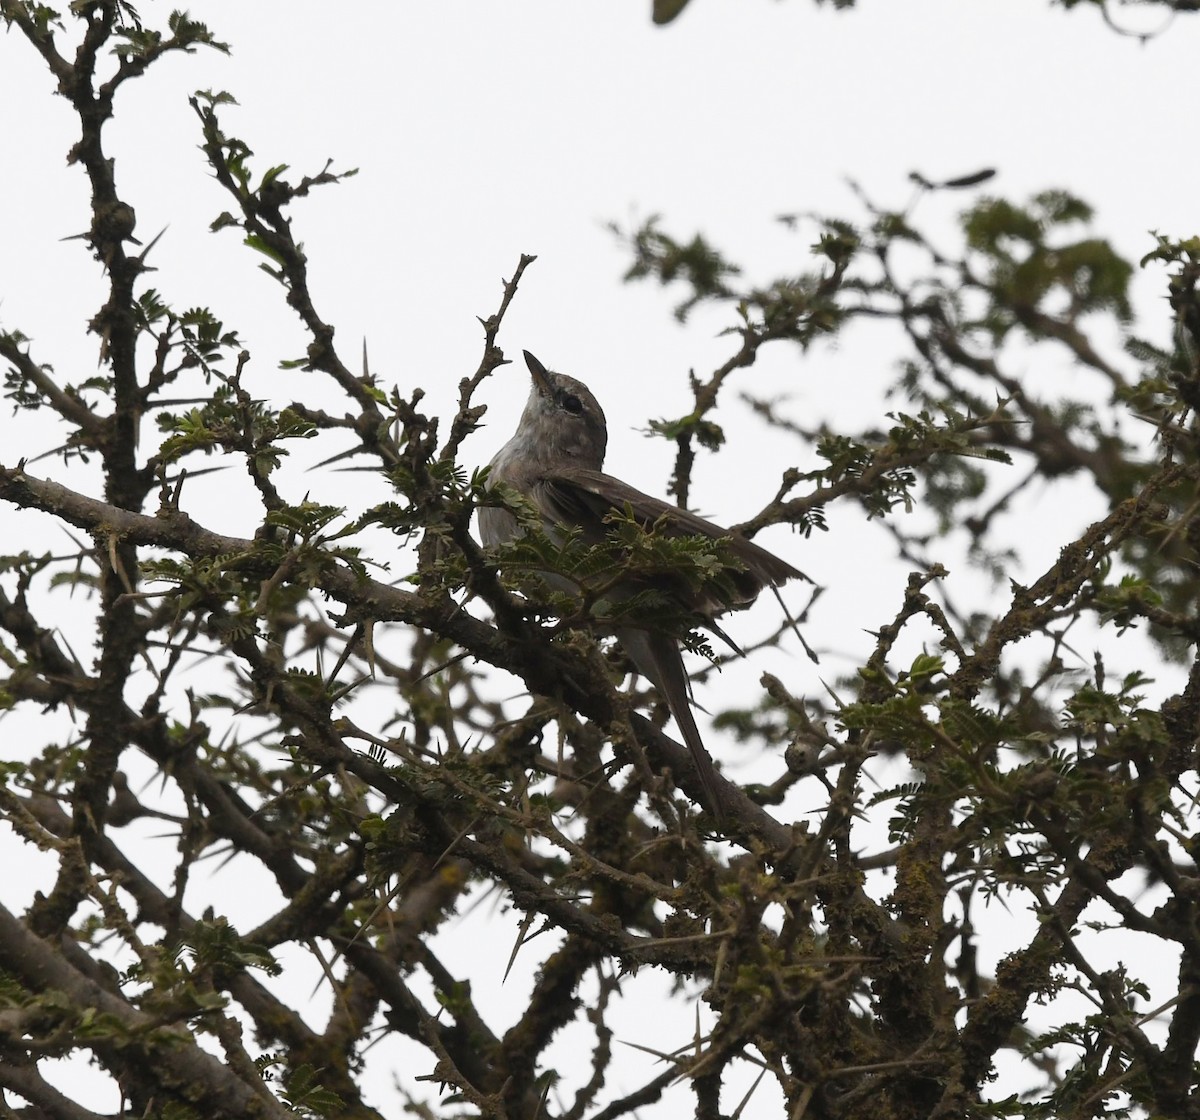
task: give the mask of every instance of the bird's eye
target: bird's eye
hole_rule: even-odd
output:
[[[583,405],[580,399],[576,395],[568,394],[562,398],[561,403],[563,408],[570,413],[574,415],[580,415],[583,411]]]

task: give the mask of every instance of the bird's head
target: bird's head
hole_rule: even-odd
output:
[[[575,378],[546,369],[536,357],[524,350],[524,356],[532,378],[533,386],[518,429],[529,449],[540,461],[554,463],[568,462],[573,466],[601,470],[606,450],[607,432],[604,412],[588,388]]]

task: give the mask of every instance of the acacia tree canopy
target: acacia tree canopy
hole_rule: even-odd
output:
[[[0,816],[48,872],[33,902],[19,914],[0,893],[0,1107],[8,1114],[76,1120],[118,1114],[63,1085],[55,1059],[84,1054],[118,1086],[126,1115],[157,1117],[379,1116],[363,1087],[371,1046],[384,1039],[407,1044],[393,1099],[419,1115],[604,1117],[666,1115],[682,1084],[698,1117],[732,1114],[748,1068],[786,1117],[1199,1116],[1200,932],[1195,811],[1200,700],[1196,406],[1200,400],[1200,240],[1157,239],[1140,265],[1162,276],[1173,345],[1151,345],[1132,316],[1129,263],[1091,229],[1087,202],[1058,188],[1018,201],[992,195],[987,171],[914,189],[962,199],[956,245],[934,244],[910,215],[862,202],[853,216],[787,219],[812,265],[756,286],[703,235],[671,233],[669,219],[616,230],[630,252],[629,280],[676,285],[682,322],[702,307],[725,318],[728,360],[692,378],[693,408],[651,427],[675,449],[672,495],[690,505],[697,457],[722,453],[724,405],[739,391],[802,463],[766,484],[740,531],[826,532],[833,509],[881,524],[911,574],[864,662],[813,699],[773,674],[718,713],[714,726],[774,764],[770,781],[728,786],[721,830],[698,806],[699,780],[645,688],[620,689],[628,669],[588,596],[542,595],[527,573],[623,570],[704,580],[714,552],[619,524],[612,542],[591,547],[538,532],[488,552],[472,536],[473,511],[497,500],[463,448],[484,415],[473,394],[504,361],[504,319],[534,258],[520,257],[483,325],[479,366],[461,378],[458,412],[441,420],[340,349],[315,297],[291,203],[347,175],[332,164],[303,175],[259,159],[227,129],[228,94],[199,92],[191,102],[205,159],[228,201],[213,231],[241,235],[306,329],[307,352],[282,363],[339,403],[282,398],[256,381],[237,329],[152,287],[152,245],[136,240],[136,203],[120,193],[105,135],[118,90],[171,54],[224,47],[206,26],[178,12],[157,28],[117,0],[89,0],[65,10],[0,0],[12,42],[39,54],[80,125],[69,159],[86,174],[92,209],[85,239],[103,275],[104,297],[88,327],[102,348],[99,373],[79,381],[55,373],[52,346],[0,321],[6,394],[20,418],[58,423],[55,468],[0,460],[7,541],[47,514],[78,546],[0,556],[1,696],[10,718],[36,712],[49,731],[0,757]],[[755,390],[759,352],[785,349],[797,365],[833,338],[850,346],[866,321],[893,327],[897,377],[861,430],[807,418]],[[610,1012],[648,973],[672,977],[675,1000],[701,996],[706,1026],[640,1083],[617,1077]],[[1030,581],[1007,578],[1024,545],[1006,515],[1039,488],[1047,505],[1084,488],[1103,512]],[[466,974],[445,964],[438,939],[489,893],[519,917],[517,939],[483,947]],[[240,534],[195,512],[188,485],[218,468],[256,527]],[[352,465],[367,480],[338,506],[312,501],[287,464],[299,456],[329,471]],[[536,963],[528,991],[501,1017],[474,993],[519,958]],[[279,902],[255,929],[238,929],[219,902],[249,878]],[[1149,667],[1116,673],[1131,635],[1145,636],[1182,685],[1156,696]],[[977,961],[983,914],[1024,914],[992,969]],[[942,592],[949,556],[993,580],[976,602]],[[798,623],[817,655],[839,643],[815,596]],[[665,602],[639,604],[702,649],[696,621]],[[288,977],[298,956],[324,979],[325,1011]],[[552,1045],[564,1033],[575,1040],[575,1066],[560,1068]],[[194,913],[184,898],[199,879],[214,903]],[[92,651],[67,638],[66,616],[89,629]],[[1019,1075],[996,1085],[996,1064],[1016,1055]],[[797,641],[782,623],[755,647]],[[1069,377],[1026,378],[1030,360]]]

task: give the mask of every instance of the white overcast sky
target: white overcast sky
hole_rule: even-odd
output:
[[[328,158],[361,174],[296,206],[292,220],[310,255],[315,298],[347,358],[355,359],[364,336],[382,382],[426,389],[430,411],[449,417],[459,379],[477,367],[482,336],[475,317],[491,314],[521,252],[537,254],[500,338],[510,357],[524,348],[590,384],[610,417],[610,469],[658,493],[666,486],[671,450],[638,434],[649,416],[678,415],[688,409],[687,370],[708,371],[730,352],[711,316],[680,328],[669,315],[674,294],[619,283],[628,261],[603,225],[663,213],[667,229],[684,236],[700,230],[758,277],[810,267],[809,240],[784,233],[775,216],[799,210],[858,216],[846,179],[856,179],[879,204],[900,207],[911,197],[910,170],[936,180],[995,166],[994,191],[1019,200],[1044,187],[1069,187],[1097,207],[1096,229],[1135,259],[1151,247],[1150,229],[1181,236],[1198,232],[1200,169],[1192,137],[1200,20],[1181,18],[1148,43],[1115,34],[1092,9],[1066,13],[1041,0],[864,0],[849,13],[801,0],[695,0],[673,26],[653,28],[647,0],[564,0],[320,3],[307,0],[198,0],[189,10],[233,46],[230,58],[203,51],[164,62],[123,92],[108,140],[121,190],[136,209],[143,241],[167,230],[154,255],[156,285],[177,308],[207,304],[240,332],[253,355],[254,393],[279,399],[324,397],[313,375],[276,370],[305,346],[297,321],[234,232],[210,235],[206,226],[228,204],[205,170],[187,94],[196,88],[227,89],[241,104],[224,110],[224,129],[251,144],[261,170],[278,163],[316,173]],[[63,165],[74,123],[41,64],[17,33],[0,36],[0,222],[0,326],[32,336],[35,356],[75,382],[95,368],[96,342],[83,332],[99,301],[100,276],[75,235],[88,224],[83,172]],[[874,396],[893,366],[890,353],[847,345],[839,353],[779,351],[750,372],[820,415],[851,400],[870,417],[896,406]],[[733,399],[723,413],[732,437],[719,473],[700,463],[694,500],[705,512],[733,522],[768,500],[787,456],[753,427]],[[876,603],[859,618],[861,583],[836,596],[846,536],[804,543],[783,533],[770,543],[831,587],[815,645],[852,644],[830,633],[882,622]],[[511,431],[529,382],[515,365],[484,386],[490,425],[464,449],[467,464],[486,462]],[[53,434],[0,413],[0,462],[52,447]],[[1161,270],[1137,279],[1145,335],[1165,339]],[[203,517],[214,529],[247,533],[252,512],[208,504]],[[29,521],[0,508],[7,552],[25,542]],[[905,573],[879,584],[881,610],[894,610]],[[142,0],[145,21],[162,26],[170,6]],[[931,220],[967,203],[967,197],[929,203]],[[48,459],[33,470],[85,484]],[[1063,541],[1044,535],[1047,560]]]

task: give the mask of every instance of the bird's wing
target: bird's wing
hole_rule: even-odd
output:
[[[651,496],[608,474],[584,468],[564,467],[545,474],[541,480],[545,494],[562,522],[570,524],[587,524],[603,517],[611,510],[631,510],[634,518],[646,527],[656,526],[671,535],[703,536],[714,540],[729,539],[732,552],[746,572],[754,576],[757,586],[744,588],[751,598],[764,584],[779,585],[792,578],[807,578],[797,569],[752,542],[689,511]]]

